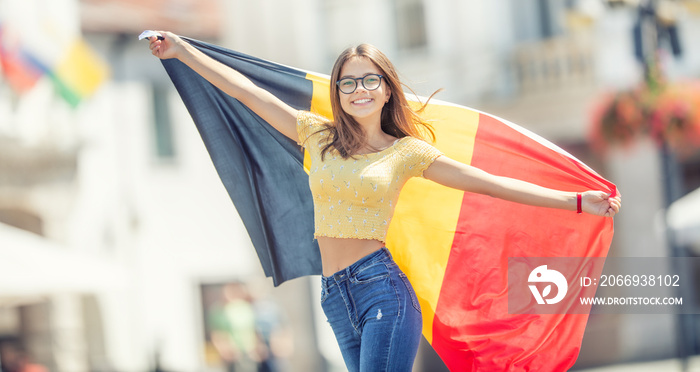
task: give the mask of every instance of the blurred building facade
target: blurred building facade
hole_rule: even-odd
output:
[[[636,6],[592,0],[362,0],[234,1],[212,0],[4,0],[0,5],[0,23],[28,33],[31,22],[17,24],[17,20],[38,17],[67,34],[82,35],[110,67],[111,77],[96,93],[73,109],[58,97],[47,78],[21,96],[0,82],[0,220],[3,224],[0,252],[26,245],[37,249],[26,268],[0,277],[0,281],[13,281],[16,292],[0,292],[0,341],[23,343],[34,359],[57,371],[220,371],[208,341],[203,287],[243,281],[261,296],[272,298],[285,310],[294,347],[288,360],[289,371],[343,370],[336,345],[317,305],[316,278],[298,279],[273,289],[263,275],[248,237],[213,168],[194,126],[161,66],[137,36],[143,29],[166,29],[266,59],[312,71],[329,73],[339,51],[360,41],[375,44],[391,58],[410,87],[424,97],[443,87],[437,98],[483,110],[511,120],[567,149],[617,184],[625,195],[625,211],[616,218],[616,238],[610,254],[621,256],[663,256],[669,252],[655,230],[654,218],[664,205],[658,155],[652,143],[640,143],[637,148],[617,151],[604,160],[592,153],[588,145],[589,109],[602,92],[638,85],[643,69],[634,57],[632,33]],[[591,316],[578,366],[675,356],[674,317],[668,316]],[[671,78],[700,77],[700,51],[689,43],[700,33],[700,16],[682,5],[674,16],[682,34],[683,58],[662,54],[665,72]],[[416,370],[439,371],[434,355],[422,348]],[[43,254],[48,250],[79,256],[82,264],[40,265],[36,262],[78,262]],[[687,174],[696,168],[697,158],[683,164]]]
[[[210,162],[196,130],[158,61],[149,54],[146,43],[136,40],[143,28],[167,28],[181,23],[183,31],[199,39],[220,40],[219,24],[224,20],[219,1],[142,2],[116,1],[4,1],[0,6],[4,34],[42,33],[48,47],[60,37],[82,36],[110,67],[110,77],[95,94],[73,108],[57,95],[50,79],[43,78],[27,93],[18,96],[7,84],[0,84],[1,164],[0,220],[13,228],[3,229],[2,250],[20,251],[26,246],[35,247],[15,263],[32,263],[0,277],[12,292],[0,292],[0,341],[21,344],[31,357],[55,371],[203,371],[220,365],[207,340],[202,287],[234,282],[247,283],[261,298],[270,290],[244,228]],[[293,328],[298,327],[296,346],[312,352],[293,353],[291,363],[301,370],[321,370],[309,309],[308,279],[288,284],[279,294]],[[54,261],[56,251],[84,258],[83,266],[55,267],[47,263]],[[27,244],[23,229],[35,235]],[[65,283],[59,278],[67,276],[76,278]],[[20,21],[29,18],[38,18],[29,24]]]

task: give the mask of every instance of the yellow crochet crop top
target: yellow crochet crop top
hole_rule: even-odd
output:
[[[299,135],[299,144],[305,146],[311,158],[309,181],[314,203],[315,237],[320,236],[346,238],[375,239],[384,242],[401,188],[408,179],[415,176],[422,176],[424,170],[428,168],[436,158],[442,155],[440,151],[423,141],[412,137],[404,137],[398,140],[391,146],[381,151],[364,155],[358,155],[344,159],[332,150],[326,153],[325,158],[321,162],[321,151],[331,132],[322,129],[329,120],[321,116],[305,111],[300,111],[297,120],[297,131]]]

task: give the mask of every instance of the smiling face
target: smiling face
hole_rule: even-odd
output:
[[[380,124],[380,121],[382,109],[391,96],[391,90],[383,80],[377,89],[373,90],[367,90],[359,80],[356,89],[352,94],[345,94],[339,91],[339,101],[344,112],[351,116],[359,123],[363,125]],[[345,62],[340,71],[340,79],[347,78],[361,78],[369,74],[375,74],[382,75],[381,71],[370,59],[363,57],[352,57]]]

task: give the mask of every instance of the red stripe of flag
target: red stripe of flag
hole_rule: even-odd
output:
[[[507,293],[507,277],[508,257],[522,256],[535,257],[561,256],[565,257],[606,256],[613,234],[612,220],[588,215],[578,215],[574,212],[527,206],[475,194],[465,193],[456,232],[433,323],[433,346],[450,370],[469,371],[520,371],[533,370],[564,371],[574,364],[578,355],[588,315],[522,315],[508,314]],[[551,188],[573,191],[592,189],[614,190],[614,186],[568,155],[547,147],[489,115],[480,114],[472,165],[493,173],[533,182]]]

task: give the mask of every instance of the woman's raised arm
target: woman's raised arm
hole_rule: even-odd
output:
[[[280,132],[297,143],[299,139],[296,129],[296,119],[298,111],[285,103],[267,91],[257,86],[253,82],[237,71],[211,58],[200,51],[171,32],[158,31],[164,38],[149,37],[150,47],[153,55],[161,59],[167,59],[176,58],[188,66],[215,86],[241,102],[269,123]]]
[[[474,167],[460,163],[445,156],[440,156],[423,172],[424,177],[446,186],[466,191],[488,195],[498,198],[523,204],[576,211],[577,207],[577,193],[549,189],[528,182],[506,177],[496,176]],[[603,191],[587,191],[582,193],[581,207],[583,212],[599,216],[612,217],[621,209],[621,199],[619,195],[614,197]]]

